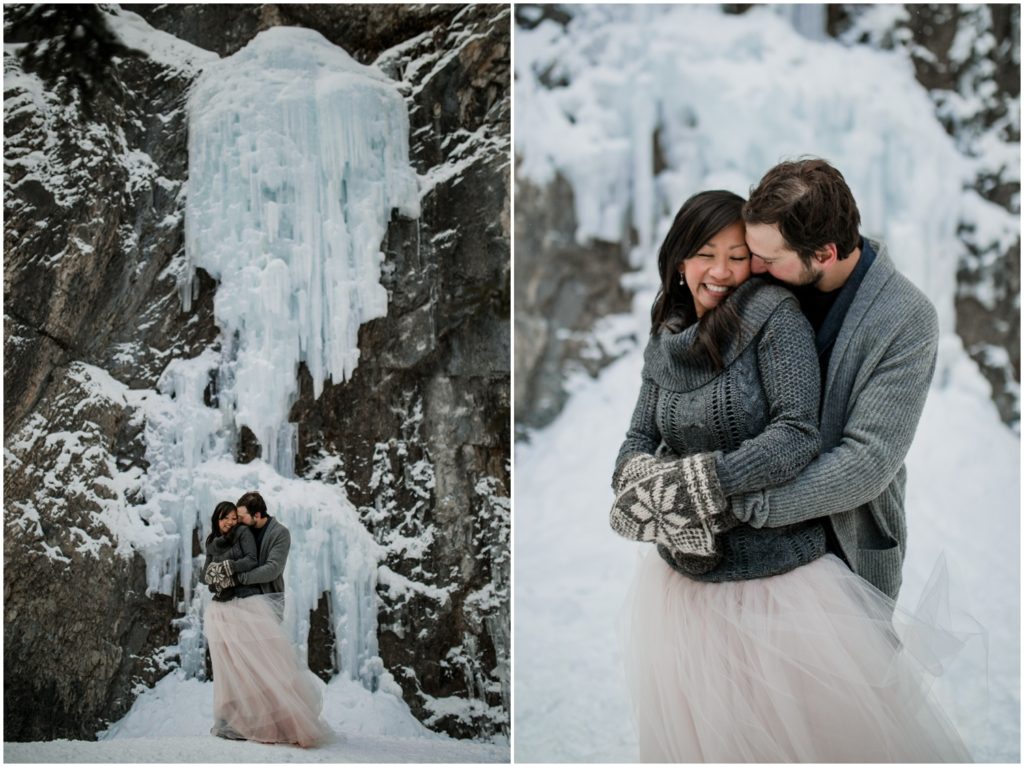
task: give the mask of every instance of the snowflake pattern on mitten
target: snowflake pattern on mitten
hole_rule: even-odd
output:
[[[666,460],[645,454],[638,454],[627,459],[615,477],[616,498],[610,513],[610,526],[620,535],[631,540],[658,543],[668,548],[677,560],[686,561],[688,571],[700,573],[711,569],[722,559],[717,536],[735,525],[735,518],[728,512],[728,504],[717,481],[713,455],[703,454]]]
[[[223,589],[233,585],[232,573],[230,564],[227,560],[219,562],[213,562],[208,566],[203,574],[203,579],[204,583]]]

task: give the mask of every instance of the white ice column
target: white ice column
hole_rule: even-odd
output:
[[[823,41],[827,38],[827,7],[823,4],[787,4],[773,6],[773,10],[781,16],[789,20],[795,30],[807,39]]]
[[[347,381],[359,361],[358,330],[363,322],[387,314],[387,295],[379,280],[383,255],[380,248],[393,209],[408,217],[419,216],[417,182],[408,160],[408,120],[404,99],[384,74],[360,64],[313,30],[279,27],[261,33],[242,50],[204,70],[189,100],[189,181],[186,211],[186,248],[189,265],[181,285],[183,304],[189,306],[195,267],[201,267],[218,280],[214,315],[225,342],[220,396],[233,412],[236,426],[247,425],[258,437],[268,461],[289,474],[292,430],[286,416],[297,394],[297,366],[306,362],[318,397],[325,381]]]
[[[633,84],[631,110],[631,136],[633,167],[632,172],[633,191],[632,212],[633,225],[637,232],[640,247],[644,249],[651,248],[655,218],[654,149],[654,134],[656,126],[657,103],[654,94],[652,77],[642,74]]]

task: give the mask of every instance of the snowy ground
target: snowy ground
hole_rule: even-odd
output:
[[[638,348],[605,370],[596,381],[576,380],[574,393],[560,419],[515,449],[515,745],[517,761],[635,762],[636,741],[626,696],[619,647],[622,605],[639,555],[645,548],[617,537],[608,529],[607,514],[612,498],[609,483],[614,458],[626,430],[639,386],[642,355]],[[908,461],[909,550],[900,605],[913,610],[940,553],[944,553],[950,572],[951,604],[964,609],[988,630],[988,711],[975,712],[964,735],[977,761],[1019,761],[1019,437],[1001,423],[987,396],[987,385],[953,341],[942,353],[948,362],[941,388],[933,388]],[[978,666],[965,663],[941,681],[940,692],[972,686]],[[967,659],[977,661],[980,642],[968,647]]]
[[[264,762],[335,763],[477,763],[508,762],[508,750],[477,744],[463,744],[457,741],[426,742],[419,738],[368,736],[352,736],[343,744],[313,750],[248,743],[231,742],[216,738],[151,737],[112,742],[95,742],[62,740],[45,743],[6,743],[4,747],[4,762],[11,763],[260,763]]]
[[[99,742],[62,740],[37,743],[4,743],[4,761],[18,763],[106,762],[135,763],[379,762],[470,763],[509,762],[508,743],[490,744],[456,740],[430,731],[412,717],[404,702],[384,692],[371,693],[354,681],[337,678],[327,686],[323,714],[342,740],[318,749],[228,741],[208,735],[212,721],[213,684],[186,678],[179,672],[164,678],[152,691],[140,697],[127,716],[102,735]]]

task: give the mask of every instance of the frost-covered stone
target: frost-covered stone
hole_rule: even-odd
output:
[[[389,228],[383,283],[389,294],[389,316],[364,325],[359,347],[383,352],[363,355],[349,383],[327,387],[316,401],[306,372],[293,415],[309,427],[299,445],[305,476],[335,476],[386,553],[380,579],[380,652],[416,715],[432,726],[460,736],[488,736],[509,731],[508,587],[509,563],[500,553],[509,525],[507,510],[489,511],[476,489],[481,481],[495,482],[493,496],[508,498],[509,389],[508,385],[510,285],[508,195],[508,10],[495,7],[461,8],[447,29],[421,34],[382,54],[375,63],[383,70],[402,74],[409,107],[412,160],[420,176],[422,214],[417,223],[398,222]],[[426,337],[430,327],[434,340],[411,350],[407,341]],[[493,582],[493,599],[473,597]],[[467,666],[456,658],[476,658]]]
[[[183,114],[175,100],[187,86],[205,52],[163,39],[147,59],[129,55],[113,64],[114,75],[95,92],[91,120],[84,118],[79,98],[66,81],[49,91],[37,76],[23,71],[15,44],[5,45],[5,323],[5,562],[18,577],[5,580],[5,738],[12,740],[91,736],[100,726],[125,712],[139,689],[153,682],[175,662],[174,599],[148,595],[144,554],[126,542],[133,535],[156,536],[130,509],[144,500],[138,483],[146,467],[139,414],[124,395],[125,384],[152,388],[169,356],[194,354],[213,336],[211,282],[202,279],[194,313],[184,319],[178,314],[174,270],[181,261],[181,232],[165,225],[180,211],[179,193],[186,165]],[[19,10],[5,11],[5,23]]]
[[[170,668],[177,638],[172,628],[174,605],[172,597],[148,595],[144,557],[126,541],[132,535],[154,539],[159,535],[130,512],[140,495],[142,442],[139,422],[124,399],[123,390],[103,370],[79,363],[58,369],[59,376],[25,419],[5,438],[4,587],[5,738],[9,740],[40,740],[61,737],[91,738],[100,724],[126,714],[139,687],[152,684]]]

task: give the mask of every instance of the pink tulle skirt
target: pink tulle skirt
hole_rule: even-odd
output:
[[[204,625],[211,656],[214,681],[214,725],[211,734],[268,743],[288,743],[306,747],[321,745],[333,739],[331,730],[321,718],[324,683],[302,665],[280,622],[272,597],[258,595],[224,602],[211,602],[205,612]]]
[[[630,595],[626,659],[642,762],[968,762],[972,760],[957,730],[930,695],[938,655],[933,653],[929,626],[909,626],[909,631],[894,630],[893,601],[852,572],[832,554],[783,575],[749,581],[718,583],[696,582],[676,573],[652,550],[641,562]]]

